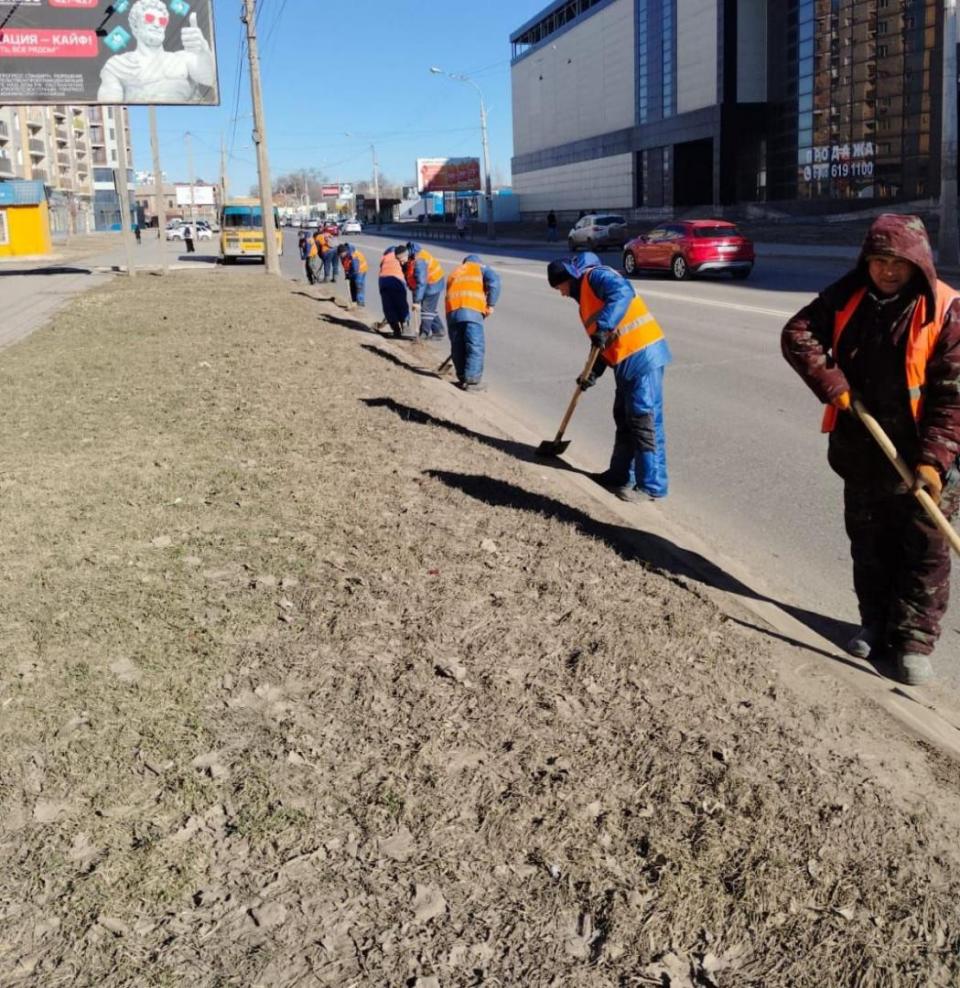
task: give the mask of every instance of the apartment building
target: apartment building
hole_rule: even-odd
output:
[[[0,180],[23,179],[42,181],[47,189],[51,226],[54,233],[79,233],[116,228],[120,223],[119,200],[113,183],[118,154],[116,115],[122,108],[114,107],[56,105],[0,107]],[[128,118],[125,116],[128,163],[133,161]],[[127,176],[132,186],[132,167]]]
[[[935,0],[555,0],[512,34],[513,184],[524,212],[582,209],[656,209],[776,201],[819,212],[848,209],[852,200],[879,199],[904,202],[939,194],[943,5]]]

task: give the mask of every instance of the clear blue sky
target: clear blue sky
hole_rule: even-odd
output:
[[[265,111],[272,176],[300,169],[319,168],[332,180],[357,181],[372,178],[370,142],[375,143],[382,175],[401,184],[413,180],[416,157],[481,155],[479,97],[471,86],[428,73],[431,65],[472,76],[483,91],[489,114],[489,136],[493,176],[509,183],[512,148],[509,34],[545,5],[541,0],[495,0],[429,5],[392,0],[257,0]],[[240,0],[214,0],[221,106],[198,108],[157,107],[162,169],[171,181],[189,180],[184,133],[191,132],[196,177],[214,182],[218,177],[221,133],[232,152],[227,162],[232,192],[245,193],[256,181],[255,156],[251,142],[250,87],[245,56],[238,86],[238,65],[241,47]],[[131,108],[135,169],[152,171],[147,109]]]

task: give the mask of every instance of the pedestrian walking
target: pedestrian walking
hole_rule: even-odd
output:
[[[927,231],[918,216],[883,214],[870,226],[855,268],[825,289],[786,324],[781,336],[783,355],[826,408],[822,428],[828,435],[828,464],[844,481],[844,517],[850,548],[861,626],[845,647],[855,656],[891,661],[900,682],[916,686],[933,678],[932,656],[948,601],[950,564],[949,545],[865,428],[849,410],[853,397],[860,399],[886,432],[916,477],[913,489],[925,488],[947,517],[952,517],[960,504],[960,474],[957,462],[960,445],[960,294],[937,278]]]
[[[447,337],[439,309],[445,286],[445,276],[441,266],[434,256],[419,243],[408,242],[403,250],[397,253],[403,264],[407,282],[413,294],[413,309],[420,312],[420,335],[422,339],[440,340]]]
[[[555,241],[558,239],[557,230],[557,218],[555,213],[552,208],[547,215],[547,237],[548,241]]]
[[[446,295],[446,314],[451,346],[451,354],[459,385],[463,391],[477,391],[486,390],[482,381],[485,351],[484,321],[492,314],[499,299],[501,287],[500,278],[492,268],[484,264],[479,256],[472,254],[465,257],[461,265],[454,270],[447,280]]]
[[[384,318],[391,328],[395,338],[403,337],[403,330],[409,318],[409,308],[407,298],[407,288],[402,267],[396,255],[396,248],[390,245],[383,253],[380,263],[378,284]]]
[[[458,239],[463,240],[465,235],[466,221],[462,208],[457,214],[455,223]]]
[[[195,253],[194,239],[193,229],[189,223],[184,226],[183,238],[186,246],[186,253]]]
[[[139,223],[134,225],[134,233],[137,245],[140,246],[142,241],[141,240],[141,229]]]
[[[344,243],[337,246],[337,253],[350,288],[351,300],[361,307],[365,307],[365,285],[368,268],[366,258],[359,249],[348,243]]]
[[[549,262],[547,274],[550,286],[578,303],[583,326],[599,354],[589,377],[576,379],[583,391],[592,386],[608,366],[613,368],[615,379],[614,419],[616,427],[614,445],[608,469],[593,478],[625,502],[664,498],[669,492],[663,412],[663,371],[673,358],[661,328],[631,284],[614,269],[602,265],[596,254],[587,252]]]

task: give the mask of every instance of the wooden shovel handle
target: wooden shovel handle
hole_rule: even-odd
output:
[[[899,454],[892,442],[878,422],[867,410],[860,400],[853,399],[852,406],[857,416],[876,441],[907,485],[912,488],[915,481],[914,473]],[[960,536],[926,490],[921,488],[911,491],[937,527],[947,539],[954,550],[960,556]]]
[[[559,443],[574,412],[583,390],[578,383],[574,393],[569,403],[556,435],[555,442]],[[581,374],[581,379],[587,377],[592,371],[594,365],[600,352],[597,348],[591,346],[587,361]]]

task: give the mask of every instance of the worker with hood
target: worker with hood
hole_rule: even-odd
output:
[[[341,243],[336,249],[346,279],[349,285],[351,296],[351,301],[361,307],[365,307],[365,285],[368,266],[365,256],[358,248],[348,243]]]
[[[409,317],[409,308],[407,300],[407,290],[402,267],[396,255],[396,246],[389,246],[383,252],[380,262],[378,283],[384,319],[391,327],[394,337],[399,338],[403,336],[403,329]]]
[[[598,355],[591,375],[576,379],[582,390],[591,387],[608,366],[614,369],[615,382],[614,417],[616,428],[614,445],[608,469],[594,478],[625,502],[664,498],[669,493],[663,413],[663,370],[673,360],[661,327],[627,279],[610,267],[603,266],[596,254],[585,252],[548,263],[548,284],[579,304],[581,321]]]
[[[446,293],[446,314],[451,346],[451,354],[459,385],[464,392],[485,390],[482,380],[485,353],[484,320],[492,314],[500,294],[500,278],[492,268],[483,264],[479,256],[472,254],[464,258],[462,264],[453,271],[447,280]]]
[[[305,273],[309,284],[313,285],[319,278],[320,264],[319,251],[313,238],[305,231],[301,229],[298,239],[298,246],[300,257],[305,262]]]
[[[445,277],[443,269],[438,261],[428,250],[418,243],[408,241],[405,268],[408,284],[412,292],[414,309],[419,310],[421,338],[435,340],[445,339],[446,335],[439,309],[445,286]]]
[[[956,512],[960,498],[957,456],[960,445],[960,304],[956,291],[937,279],[928,234],[919,216],[883,214],[871,225],[855,268],[825,289],[786,324],[781,337],[783,355],[825,407],[822,430],[829,433],[828,463],[844,482],[844,516],[853,564],[853,580],[862,625],[846,646],[853,655],[892,662],[899,681],[916,686],[933,677],[931,658],[948,601],[950,560],[948,544],[869,433],[850,410],[852,398],[859,398],[880,424],[915,475],[914,489],[925,488],[948,518]]]

